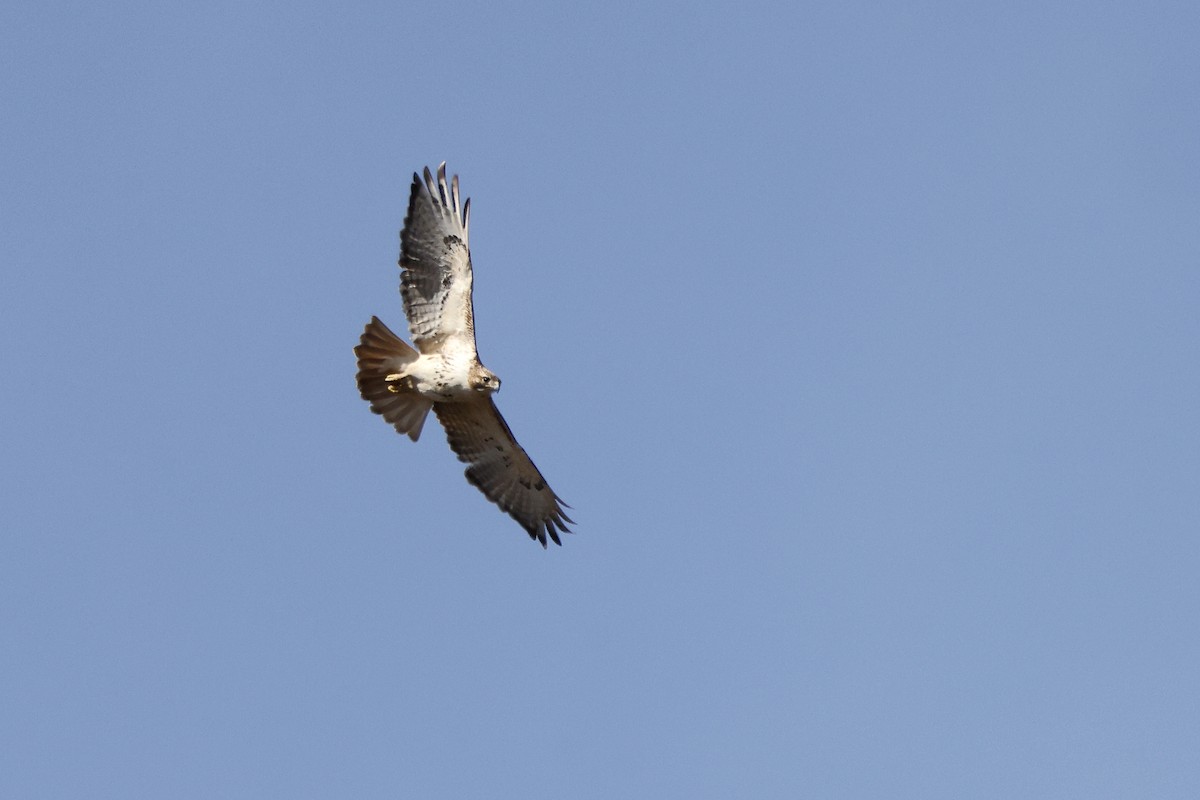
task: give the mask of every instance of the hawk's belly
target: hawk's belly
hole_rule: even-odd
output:
[[[470,397],[473,392],[469,384],[469,364],[439,355],[422,355],[406,369],[406,378],[411,381],[411,386],[424,397],[436,402],[449,402]]]

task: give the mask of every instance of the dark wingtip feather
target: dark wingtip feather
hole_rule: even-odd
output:
[[[573,533],[558,518],[551,518],[528,525],[522,524],[530,537],[542,545],[544,549],[548,549],[548,540],[561,547],[562,542],[559,536],[559,531],[569,534]]]

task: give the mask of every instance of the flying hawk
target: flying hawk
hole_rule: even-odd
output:
[[[364,400],[400,433],[417,442],[430,408],[445,428],[450,446],[460,460],[469,464],[465,472],[468,481],[523,526],[530,536],[546,547],[548,538],[561,546],[558,531],[570,532],[561,502],[513,435],[491,398],[502,383],[478,358],[473,321],[472,290],[473,277],[468,240],[470,200],[460,207],[458,175],[447,185],[445,162],[438,169],[436,184],[428,167],[424,171],[424,181],[414,172],[408,209],[401,234],[401,294],[415,351],[374,316],[367,326],[355,351],[358,366],[357,385]]]

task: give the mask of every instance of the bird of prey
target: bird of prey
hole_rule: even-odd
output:
[[[460,206],[458,175],[447,184],[444,161],[438,169],[436,181],[427,167],[423,179],[414,172],[408,208],[401,233],[401,293],[414,350],[374,316],[356,346],[358,388],[364,400],[400,433],[417,442],[430,408],[437,415],[459,460],[467,463],[466,479],[523,526],[531,537],[547,547],[547,538],[560,545],[559,531],[570,532],[565,523],[574,522],[563,512],[563,505],[514,436],[492,400],[502,381],[479,361],[475,339],[472,298],[473,275],[468,238],[470,199]]]

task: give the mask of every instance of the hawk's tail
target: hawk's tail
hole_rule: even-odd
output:
[[[391,331],[377,317],[373,317],[364,330],[359,344],[354,350],[358,363],[357,383],[361,396],[370,403],[371,410],[381,415],[400,432],[417,442],[432,403],[418,393],[403,379],[388,381],[386,377],[401,374],[407,366],[418,358],[419,354]]]

